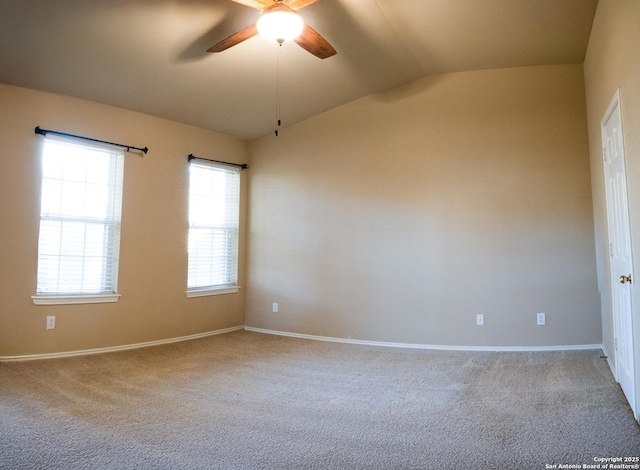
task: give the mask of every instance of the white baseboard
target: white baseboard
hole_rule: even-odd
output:
[[[295,333],[243,326],[234,327],[185,336],[147,342],[110,347],[55,353],[9,356],[0,356],[0,362],[11,362],[61,358],[122,351],[192,340],[242,330],[266,334],[329,342],[388,347],[433,350],[468,351],[511,352],[587,350],[602,349],[605,355],[608,356],[606,350],[602,344],[543,346],[509,346],[505,347],[495,346],[467,346],[435,345],[404,343],[386,342],[321,336]],[[614,370],[609,358],[609,366]]]
[[[612,361],[612,359],[608,352],[606,348],[603,343],[602,349],[603,353],[603,355],[606,356],[606,359],[612,373],[613,377],[615,378],[617,377],[615,365]]]
[[[509,352],[559,351],[582,350],[591,350],[604,348],[601,344],[571,345],[545,346],[465,346],[435,345],[403,343],[386,342],[330,337],[302,334],[257,328],[245,326],[245,330],[260,333],[314,340],[342,343],[388,347],[433,350],[468,351]]]
[[[128,350],[161,345],[191,340],[227,333],[244,329],[243,325],[229,328],[217,330],[191,335],[140,343],[110,347],[93,349],[81,350],[57,353],[36,354],[30,355],[6,356],[0,356],[0,362],[19,361],[25,361],[45,359],[53,359],[94,354],[98,354]]]

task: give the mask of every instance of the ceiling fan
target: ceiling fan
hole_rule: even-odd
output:
[[[316,0],[231,0],[238,3],[261,10],[262,12],[257,22],[224,39],[207,50],[207,52],[221,52],[259,34],[281,44],[288,40],[292,40],[304,49],[323,60],[336,54],[336,50],[317,32],[303,21],[296,11],[316,2]],[[274,24],[279,21],[283,22]]]

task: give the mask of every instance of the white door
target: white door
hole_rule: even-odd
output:
[[[625,164],[619,89],[618,89],[602,121],[602,134],[605,174],[608,226],[611,262],[612,294],[614,324],[615,376],[636,415],[635,402],[634,354],[631,300],[631,283],[636,281],[633,274]]]

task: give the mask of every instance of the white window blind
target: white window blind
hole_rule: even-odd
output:
[[[57,294],[66,295],[116,293],[117,285],[124,157],[122,150],[112,147],[84,143],[48,136],[44,139],[42,161],[42,186],[37,285],[37,293],[46,295]]]
[[[223,289],[237,285],[239,215],[240,169],[235,167],[203,161],[191,161],[190,167],[189,224],[188,253],[188,270],[187,293],[197,291]]]

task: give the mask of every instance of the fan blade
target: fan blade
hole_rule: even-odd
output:
[[[282,3],[290,8],[294,10],[298,10],[316,2],[318,0],[284,0]]]
[[[304,49],[321,59],[324,59],[332,56],[336,54],[336,50],[318,33],[311,27],[305,24],[302,32],[299,37],[293,40]]]
[[[232,0],[232,1],[260,10],[264,9],[275,4],[277,2],[274,0]]]
[[[207,50],[207,52],[219,52],[223,51],[244,41],[258,34],[257,26],[253,24],[248,26],[240,31],[230,36],[216,44]]]

